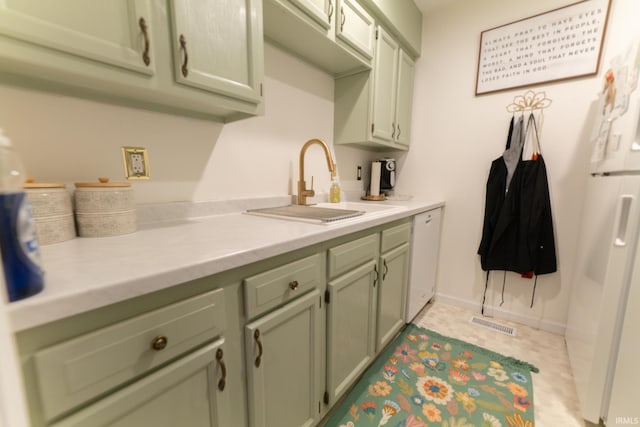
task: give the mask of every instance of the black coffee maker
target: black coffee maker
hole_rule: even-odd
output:
[[[395,187],[395,174],[396,164],[395,159],[389,158],[385,158],[379,160],[381,164],[380,183],[380,191],[391,190]]]

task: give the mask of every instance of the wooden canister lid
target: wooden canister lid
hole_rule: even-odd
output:
[[[109,182],[109,178],[98,178],[98,182],[76,182],[75,184],[76,188],[91,187],[103,188],[124,187],[130,187],[132,184],[125,182]]]
[[[35,182],[35,178],[33,177],[27,177],[27,179],[24,185],[23,184],[23,188],[28,189],[52,188],[64,188],[67,186],[63,183],[45,183]]]

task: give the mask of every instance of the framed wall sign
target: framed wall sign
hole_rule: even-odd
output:
[[[499,91],[597,74],[598,71],[611,0],[584,0],[567,6],[481,32],[476,83],[476,95],[486,94]]]

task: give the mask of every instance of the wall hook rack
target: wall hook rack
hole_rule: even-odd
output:
[[[536,93],[530,90],[523,95],[518,95],[513,98],[513,102],[506,107],[507,111],[510,113],[522,112],[523,113],[527,111],[542,110],[548,107],[552,104],[552,100],[546,96],[546,92],[540,92]]]

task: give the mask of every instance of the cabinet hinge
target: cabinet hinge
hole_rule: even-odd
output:
[[[329,395],[328,391],[325,391],[324,396],[324,403],[328,405],[329,403]]]
[[[328,304],[330,303],[330,294],[329,290],[325,290],[324,299],[325,303]]]

